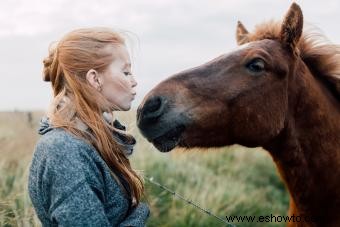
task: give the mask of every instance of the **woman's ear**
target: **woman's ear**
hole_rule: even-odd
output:
[[[101,91],[102,87],[102,84],[101,79],[99,74],[96,70],[92,69],[90,69],[86,74],[86,79],[92,87],[94,87],[96,90]]]

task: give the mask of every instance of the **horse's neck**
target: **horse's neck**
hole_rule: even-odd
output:
[[[286,127],[277,138],[265,147],[271,154],[290,192],[296,206],[296,211],[301,214],[312,215],[320,215],[320,212],[327,212],[331,215],[332,212],[339,212],[340,200],[340,195],[339,191],[340,185],[340,116],[339,105],[334,97],[327,91],[325,87],[310,75],[301,75],[301,78],[296,78],[296,85],[291,92],[290,103],[290,110],[286,122]]]

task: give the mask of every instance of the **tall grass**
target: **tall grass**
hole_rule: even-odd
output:
[[[266,152],[260,149],[249,149],[239,146],[234,146],[226,148],[201,150],[197,149],[188,150],[178,149],[169,153],[160,153],[140,135],[135,125],[134,111],[132,111],[128,113],[119,113],[118,117],[130,129],[130,133],[136,136],[137,142],[134,154],[131,159],[132,165],[146,176],[151,177],[156,181],[161,183],[187,198],[210,210],[221,217],[236,215],[286,215],[288,206],[288,195],[281,181],[277,175],[273,162]],[[42,113],[34,113],[31,126],[28,122],[29,116],[25,113],[0,113],[0,226],[41,226],[35,214],[28,196],[27,187],[27,181],[28,169],[35,143],[38,138],[36,131],[38,121]],[[184,203],[158,187],[146,181],[146,200],[149,204],[151,209],[151,217],[146,225],[150,226],[223,226],[221,222]],[[240,226],[284,226],[286,223],[234,223]]]
[[[29,117],[27,113],[21,112],[2,112],[0,115],[0,226],[39,226],[39,221],[36,216],[28,196],[27,187],[28,169],[34,145],[38,137],[37,133],[35,131],[37,120],[41,115],[41,113],[36,113],[32,114],[32,119],[29,123]]]

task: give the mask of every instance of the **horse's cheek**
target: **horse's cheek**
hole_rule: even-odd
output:
[[[239,106],[232,111],[232,115],[230,123],[230,130],[231,130],[236,143],[240,143],[242,145],[247,145],[252,144],[252,146],[259,146],[262,144],[266,143],[279,134],[279,132],[283,129],[285,120],[285,115],[287,107],[287,99],[284,91],[276,93],[278,94],[276,95],[269,96],[265,94],[257,99],[252,99],[252,103],[249,102],[245,105]]]

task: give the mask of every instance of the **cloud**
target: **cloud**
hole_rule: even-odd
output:
[[[2,0],[0,4],[0,41],[1,49],[0,60],[1,64],[0,73],[3,82],[0,85],[0,96],[7,98],[0,103],[0,110],[15,109],[46,108],[51,98],[49,85],[41,81],[42,60],[47,54],[48,44],[59,39],[67,32],[78,27],[105,26],[131,31],[134,65],[134,71],[139,83],[136,105],[150,89],[160,81],[177,72],[203,63],[235,47],[235,28],[237,20],[241,20],[250,31],[258,23],[272,18],[281,19],[291,3],[290,1],[254,0],[195,0],[163,0],[158,1],[150,0],[137,1],[119,0],[112,1],[108,0],[93,1],[87,0],[6,0]],[[320,27],[333,42],[340,43],[340,34],[336,24],[340,17],[338,13],[340,9],[339,2],[335,0],[325,0],[321,2],[302,1],[297,1],[302,7],[306,20]]]

